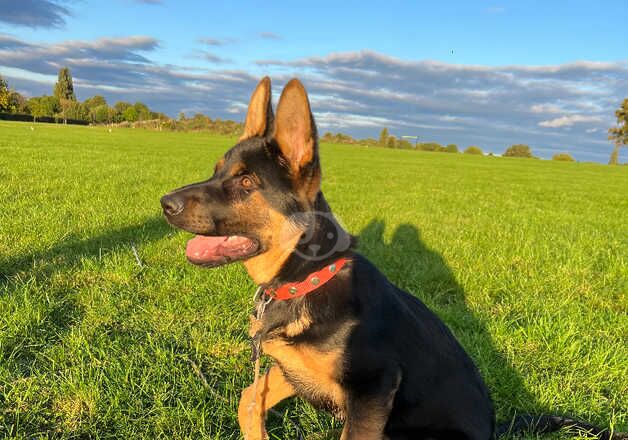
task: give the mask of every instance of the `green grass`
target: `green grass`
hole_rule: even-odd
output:
[[[162,220],[158,200],[167,190],[211,175],[214,162],[235,140],[202,133],[174,133],[47,125],[0,123],[0,388],[0,438],[189,438],[238,439],[235,411],[240,390],[253,380],[246,327],[254,286],[240,265],[204,271],[185,262],[183,248],[189,234],[173,230]],[[444,319],[477,362],[492,391],[500,421],[520,411],[566,413],[620,430],[628,430],[628,168],[624,167],[325,145],[321,146],[325,195],[346,228],[360,237],[360,248],[393,282],[421,298]],[[278,406],[284,417],[269,416],[271,438],[294,438],[294,429],[288,419],[298,422],[308,438],[332,437],[340,425],[298,400]],[[206,389],[189,362],[198,364],[210,386]],[[131,247],[135,245],[144,267],[138,266]]]

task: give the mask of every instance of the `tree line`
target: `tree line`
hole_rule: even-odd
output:
[[[456,144],[450,144],[444,145],[434,142],[415,142],[414,144],[403,138],[398,138],[393,135],[389,134],[388,128],[383,128],[378,139],[371,138],[361,139],[355,139],[346,134],[326,132],[320,140],[327,142],[345,144],[355,144],[388,148],[407,149],[432,152],[457,153],[461,152]],[[506,157],[539,158],[533,155],[532,150],[527,144],[515,144],[508,147],[501,156]],[[462,153],[474,155],[484,155],[483,149],[476,145],[471,145],[462,150]],[[565,161],[576,161],[569,153],[558,153],[553,156],[552,160]],[[487,156],[494,156],[491,152]]]
[[[412,143],[403,138],[398,138],[390,134],[387,128],[383,128],[378,138],[355,139],[349,135],[341,133],[335,133],[328,132],[323,135],[322,140],[330,143],[355,144],[388,148],[411,149],[434,152],[459,153],[458,145],[452,144],[442,145],[436,142]],[[617,165],[618,161],[620,148],[628,146],[628,98],[625,97],[619,109],[615,111],[616,125],[608,130],[608,139],[613,143],[614,147],[609,160],[609,165]],[[504,157],[539,158],[534,156],[530,147],[525,144],[515,144],[506,148],[502,156]],[[576,160],[567,151],[553,155],[552,160],[572,162]],[[466,154],[485,155],[479,146],[472,145],[462,151]],[[489,156],[494,155],[489,152]]]
[[[30,115],[35,123],[39,118],[53,118],[66,123],[70,121],[83,121],[98,124],[141,121],[155,119],[168,119],[164,114],[151,111],[147,105],[141,102],[130,103],[123,101],[116,102],[113,106],[109,106],[104,96],[96,95],[81,102],[77,100],[74,90],[73,81],[70,71],[67,67],[62,67],[58,74],[58,79],[54,87],[52,95],[37,96],[27,99],[15,90],[9,89],[5,80],[0,77],[0,111],[15,114]]]
[[[103,96],[97,95],[80,102],[76,99],[71,71],[66,67],[59,69],[58,78],[51,96],[46,95],[27,99],[16,91],[8,88],[6,81],[0,75],[0,114],[5,113],[31,116],[33,121],[43,118],[51,118],[65,122],[78,122],[98,124],[114,124],[173,130],[206,130],[225,135],[239,135],[243,129],[243,124],[229,120],[212,119],[198,112],[190,119],[182,112],[175,121],[163,113],[152,111],[145,103],[118,101],[111,107]],[[378,138],[355,139],[348,134],[327,132],[320,139],[325,142],[362,145],[436,152],[456,153],[460,152],[457,145],[453,144],[442,145],[435,142],[412,143],[403,138],[398,138],[390,134],[387,128],[383,128]],[[608,139],[615,145],[608,164],[617,164],[620,148],[628,146],[628,98],[625,98],[616,113],[616,126],[608,130]],[[531,148],[524,144],[516,144],[508,147],[501,156],[534,158]],[[464,149],[463,153],[481,155],[485,154],[479,146],[472,145]],[[553,156],[553,160],[575,161],[569,153],[559,153]]]
[[[111,106],[102,95],[97,95],[86,99],[82,102],[77,101],[71,72],[66,66],[59,70],[58,77],[51,95],[26,98],[16,91],[9,88],[7,83],[0,75],[0,113],[6,113],[15,117],[22,116],[28,116],[35,122],[43,119],[66,123],[114,124],[125,126],[172,130],[205,130],[220,134],[231,135],[239,135],[243,128],[243,124],[231,120],[212,119],[205,115],[198,113],[189,118],[183,113],[175,120],[160,112],[153,111],[145,104],[139,101],[134,103],[119,101]]]

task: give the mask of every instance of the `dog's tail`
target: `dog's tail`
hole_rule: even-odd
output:
[[[503,423],[496,427],[496,438],[509,434],[526,433],[548,433],[557,431],[561,429],[566,429],[572,431],[576,431],[585,432],[589,435],[595,436],[600,440],[628,440],[628,433],[612,433],[606,429],[602,429],[589,423],[583,422],[566,417],[551,415],[519,415],[514,417],[511,421]]]

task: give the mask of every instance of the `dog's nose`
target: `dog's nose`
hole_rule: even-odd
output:
[[[163,210],[167,215],[171,216],[175,216],[181,213],[184,209],[184,204],[182,200],[178,197],[169,194],[164,196],[160,200]]]

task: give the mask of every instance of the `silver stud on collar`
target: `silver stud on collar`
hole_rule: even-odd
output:
[[[329,271],[333,273],[334,272],[336,271],[336,266],[335,264],[331,264],[329,267]]]
[[[297,293],[297,288],[293,286],[289,288],[289,293],[293,295]]]
[[[310,281],[311,281],[312,284],[316,286],[317,285],[319,284],[320,280],[319,278],[315,276],[316,277],[312,277]]]

